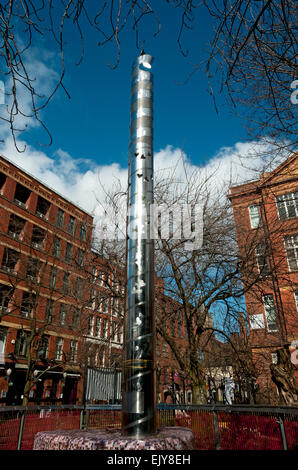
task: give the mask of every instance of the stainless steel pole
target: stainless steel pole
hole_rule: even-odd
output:
[[[133,64],[132,73],[131,107],[130,118],[129,178],[127,264],[127,298],[125,328],[124,355],[124,374],[122,424],[122,432],[127,435],[138,437],[155,433],[156,429],[155,408],[156,402],[154,352],[155,346],[153,257],[153,249],[151,237],[150,207],[153,202],[153,76],[151,70],[153,57],[142,52]]]

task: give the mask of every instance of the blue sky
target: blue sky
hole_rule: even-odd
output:
[[[111,185],[114,176],[125,183],[128,156],[129,134],[130,76],[132,63],[140,51],[136,46],[134,33],[127,29],[120,37],[121,53],[119,66],[113,71],[106,62],[115,63],[117,56],[117,50],[114,44],[98,47],[99,36],[90,27],[85,29],[85,56],[80,66],[74,65],[80,59],[80,43],[78,35],[74,35],[74,30],[67,27],[65,38],[65,52],[66,73],[64,84],[72,99],[60,88],[41,115],[53,138],[52,146],[41,146],[37,143],[47,144],[48,138],[43,129],[31,120],[27,120],[28,130],[20,135],[19,139],[27,147],[25,153],[18,153],[14,147],[7,128],[0,123],[0,140],[4,137],[4,143],[0,144],[0,152],[56,190],[93,213],[96,206],[96,198],[100,198],[99,179]],[[217,95],[218,114],[216,113],[212,98],[208,92],[205,74],[198,72],[184,84],[192,70],[192,64],[202,60],[212,29],[209,16],[200,13],[195,22],[193,31],[186,31],[182,45],[191,51],[187,58],[183,57],[176,42],[181,21],[178,10],[168,7],[165,2],[159,2],[158,11],[162,27],[160,32],[155,38],[156,23],[148,21],[143,24],[141,39],[146,38],[143,48],[154,57],[154,145],[156,166],[169,165],[182,153],[192,166],[204,166],[212,168],[215,164],[222,165],[217,179],[222,180],[230,171],[238,152],[248,156],[252,145],[246,142],[246,133],[241,121],[233,115],[221,96]],[[32,76],[36,76],[38,86],[45,95],[54,88],[60,65],[59,51],[55,42],[47,37],[40,38],[28,52],[26,58]],[[241,180],[254,176],[239,168],[233,174],[239,173]],[[29,106],[29,97],[21,90],[25,109]]]
[[[131,64],[139,52],[136,48],[134,34],[125,33],[121,38],[121,54],[119,66],[113,71],[106,65],[106,61],[115,62],[117,54],[116,48],[112,45],[102,48],[96,46],[99,37],[88,29],[84,62],[78,67],[73,65],[80,55],[79,42],[77,48],[67,47],[67,73],[65,84],[71,95],[70,101],[62,90],[46,111],[45,120],[54,137],[53,148],[63,148],[76,158],[87,157],[99,163],[103,161],[109,163],[117,161],[123,166],[127,166],[130,94],[130,80]],[[230,146],[239,141],[245,139],[245,131],[240,121],[232,115],[222,99],[218,96],[219,114],[216,113],[211,96],[207,93],[207,83],[203,72],[197,72],[188,83],[183,84],[192,70],[190,60],[199,60],[202,56],[197,49],[196,43],[205,44],[212,25],[206,21],[198,21],[198,31],[193,31],[194,42],[190,45],[193,52],[189,58],[184,58],[180,52],[176,40],[179,27],[178,17],[172,12],[171,22],[164,21],[158,37],[152,38],[150,28],[145,28],[145,34],[148,39],[144,46],[146,51],[154,56],[154,109],[155,136],[154,145],[156,152],[167,146],[182,147],[195,164],[210,159],[222,146]],[[190,46],[186,38],[185,45]]]

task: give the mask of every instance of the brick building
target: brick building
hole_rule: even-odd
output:
[[[123,340],[124,290],[124,273],[114,261],[105,259],[92,248],[93,219],[91,215],[3,157],[0,157],[0,405],[22,404],[24,387],[28,377],[35,383],[28,391],[28,403],[81,403],[84,395],[99,402],[112,395],[114,370],[121,370]],[[159,401],[191,402],[191,383],[184,371],[180,369],[168,344],[158,335],[156,348],[157,366],[157,392]],[[161,281],[157,280],[157,315],[166,312],[170,333],[181,349],[189,346],[182,307],[164,294]],[[120,372],[117,376],[117,390],[120,390]]]
[[[1,317],[0,330],[0,400],[2,404],[21,404],[26,376],[29,373],[36,377],[36,383],[29,393],[29,401],[77,403],[82,394],[82,370],[79,359],[85,308],[88,300],[85,295],[85,264],[90,244],[93,220],[90,215],[5,159],[0,156],[0,313]],[[31,363],[28,359],[28,347],[31,354]]]
[[[245,294],[249,331],[249,340],[256,369],[256,377],[261,395],[261,400],[274,403],[277,398],[277,389],[271,379],[271,364],[276,362],[278,351],[284,348],[288,349],[293,359],[295,355],[294,351],[298,340],[298,197],[298,154],[296,153],[279,166],[273,171],[261,174],[258,180],[237,186],[231,188],[229,197],[232,203],[238,244],[240,254],[246,261],[246,270],[243,274],[243,281],[245,288],[254,280]],[[298,381],[297,365],[293,364],[294,373]]]
[[[0,405],[22,404],[26,375],[31,374],[36,382],[29,392],[29,403],[81,403],[86,384],[92,397],[103,397],[111,392],[111,373],[107,386],[103,385],[99,394],[93,389],[105,376],[105,372],[116,368],[120,371],[123,340],[124,293],[124,273],[111,261],[106,260],[92,249],[92,238],[93,220],[92,216],[3,157],[0,157]],[[177,382],[176,365],[169,360],[170,351],[160,338],[157,343],[162,346],[159,353],[164,382],[161,391],[168,391],[173,379]],[[175,331],[180,342],[184,340],[183,315],[179,316]],[[28,347],[32,358],[30,364],[28,358]],[[84,380],[84,375],[90,379],[90,384]]]

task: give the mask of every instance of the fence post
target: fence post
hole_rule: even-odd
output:
[[[85,420],[85,429],[87,429],[88,431],[89,425],[89,416],[90,412],[89,409],[86,409]]]
[[[24,425],[25,420],[26,412],[24,409],[21,413],[21,417],[19,429],[17,445],[17,450],[21,450],[22,446],[23,437]]]
[[[219,432],[218,423],[217,414],[215,410],[213,410],[214,421],[215,439],[215,446],[216,450],[220,450],[220,445]]]
[[[80,430],[84,429],[84,409],[85,408],[81,409],[80,416]]]
[[[283,447],[284,450],[288,450],[287,445],[286,435],[285,432],[283,420],[280,414],[278,420],[278,422],[280,427],[281,435],[282,439]]]

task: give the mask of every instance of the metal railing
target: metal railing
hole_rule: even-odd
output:
[[[183,426],[192,429],[194,433],[196,449],[207,450],[279,450],[298,449],[298,407],[275,407],[238,405],[169,405],[159,404],[157,408],[157,427],[172,426]],[[65,405],[61,406],[34,406],[24,407],[20,406],[6,407],[0,407],[0,450],[32,450],[35,434],[40,431],[55,430],[61,429],[68,430],[76,429],[121,428],[121,405],[90,405],[84,406]]]

